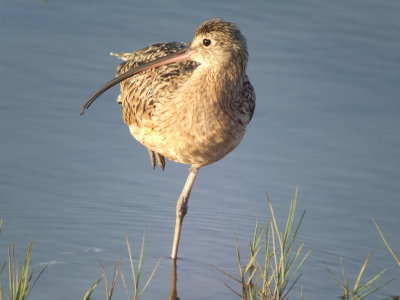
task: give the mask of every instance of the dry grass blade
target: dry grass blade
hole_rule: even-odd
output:
[[[217,267],[214,265],[210,264],[210,266],[214,268],[218,271],[222,273],[233,280],[239,283],[241,283],[241,281],[234,277],[230,274]]]
[[[243,274],[242,262],[241,264],[240,250],[240,247],[236,234],[235,237],[235,247],[237,259],[238,266],[239,268],[241,278]]]
[[[118,267],[120,268],[119,271],[121,277],[121,281],[122,280],[125,292],[126,295],[128,300],[130,300],[129,292],[128,291],[126,281],[123,273],[120,266]]]
[[[104,265],[100,262],[101,269],[102,269],[103,277],[105,282],[106,296],[106,300],[110,300],[111,299],[115,289],[116,285],[116,281],[119,273],[120,267],[120,261],[117,261],[114,266],[114,270],[113,277],[111,283],[111,287],[109,281]]]
[[[242,297],[242,295],[236,291],[231,287],[227,284],[225,283],[223,284],[233,293],[240,297]]]
[[[109,292],[109,286],[108,279],[105,269],[104,265],[100,262],[99,263],[102,270],[103,276],[102,276],[104,279],[105,283],[106,295],[106,299],[108,298]]]

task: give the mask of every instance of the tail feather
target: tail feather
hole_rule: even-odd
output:
[[[127,53],[122,53],[110,52],[111,57],[112,56],[115,56],[124,61],[130,60],[132,55],[132,53],[131,52]]]

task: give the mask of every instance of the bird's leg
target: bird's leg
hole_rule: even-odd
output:
[[[188,202],[191,190],[195,180],[199,168],[191,167],[189,174],[184,187],[180,196],[177,202],[176,209],[176,221],[175,228],[173,245],[171,257],[172,259],[176,259],[178,250],[183,219],[187,212],[188,206]]]

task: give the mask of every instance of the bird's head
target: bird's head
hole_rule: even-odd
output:
[[[190,59],[199,63],[204,67],[211,66],[221,66],[225,67],[229,64],[234,64],[244,71],[247,63],[248,52],[247,51],[246,39],[241,33],[238,27],[233,23],[216,18],[203,22],[196,30],[194,38],[188,50],[190,57]]]

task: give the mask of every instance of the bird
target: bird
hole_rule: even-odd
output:
[[[148,149],[152,168],[158,165],[163,171],[165,167],[165,158],[174,162],[190,165],[188,177],[176,205],[176,219],[171,256],[172,260],[177,258],[183,219],[187,213],[190,194],[199,169],[220,160],[238,146],[254,113],[256,96],[255,91],[246,73],[248,54],[246,39],[236,24],[219,18],[215,18],[204,21],[196,28],[193,40],[189,42],[177,42],[155,43],[136,51],[124,53],[109,53],[123,60],[118,66],[115,77],[96,92],[81,108],[81,116],[99,96],[114,85],[120,83],[120,92],[117,101],[121,106],[123,122],[129,127],[131,135]]]

